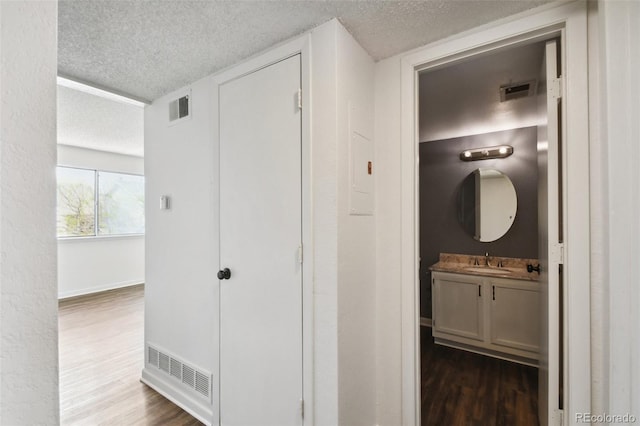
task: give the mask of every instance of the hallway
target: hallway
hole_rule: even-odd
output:
[[[60,411],[62,425],[201,425],[199,421],[139,381],[143,362],[144,285],[129,287],[59,301]]]

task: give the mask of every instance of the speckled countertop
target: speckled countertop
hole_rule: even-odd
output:
[[[430,267],[431,271],[449,272],[481,276],[485,276],[526,280],[533,281],[538,281],[540,275],[536,272],[527,273],[527,264],[539,265],[538,259],[533,259],[513,258],[497,256],[489,256],[489,266],[486,266],[485,256],[479,255],[469,255],[445,253],[440,253],[439,261]],[[498,267],[499,261],[502,267]],[[478,265],[474,264],[477,259]]]

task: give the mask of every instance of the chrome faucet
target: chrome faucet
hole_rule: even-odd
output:
[[[487,251],[485,254],[485,264],[488,268],[489,267],[491,266],[489,262],[489,254]]]

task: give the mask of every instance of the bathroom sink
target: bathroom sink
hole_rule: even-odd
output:
[[[474,267],[466,267],[465,270],[470,272],[474,272],[488,274],[494,274],[499,275],[510,274],[511,272],[512,271],[502,268],[476,266]]]

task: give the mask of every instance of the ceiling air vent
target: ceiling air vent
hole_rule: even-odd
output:
[[[500,101],[503,102],[516,99],[532,96],[536,93],[537,81],[535,80],[528,81],[500,86]]]
[[[190,101],[190,96],[191,95],[187,94],[175,100],[174,100],[169,103],[169,122],[172,123],[176,122],[176,121],[190,117],[191,112]]]

